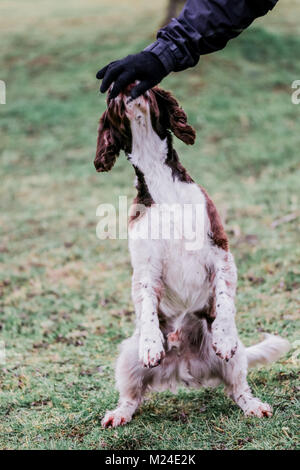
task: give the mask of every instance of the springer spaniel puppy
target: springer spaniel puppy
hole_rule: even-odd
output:
[[[157,86],[135,100],[130,99],[129,87],[116,98],[108,101],[108,107],[100,119],[95,166],[98,172],[110,171],[120,151],[124,150],[135,171],[137,193],[129,223],[129,246],[133,268],[132,295],[136,313],[136,328],[132,337],[123,341],[116,367],[116,382],[120,395],[119,404],[115,410],[107,412],[102,421],[104,427],[114,427],[128,423],[147,392],[152,389],[176,389],[177,383],[192,387],[215,386],[223,382],[227,393],[247,415],[260,417],[272,415],[271,406],[253,396],[247,382],[247,368],[259,363],[270,363],[289,349],[289,342],[277,336],[269,335],[260,343],[247,348],[239,340],[235,320],[235,297],[237,274],[233,256],[230,252],[226,235],[216,208],[205,190],[194,182],[180,162],[172,143],[171,131],[186,144],[194,144],[196,131],[187,123],[187,116],[173,96]],[[161,227],[156,227],[157,237],[147,237],[149,220],[156,220],[156,212],[163,211],[163,217],[171,216],[168,208],[174,204],[195,206],[200,205],[204,208],[203,227],[203,240],[200,248],[188,249],[184,236],[166,239],[161,236]],[[172,217],[172,226],[181,234],[177,218]]]

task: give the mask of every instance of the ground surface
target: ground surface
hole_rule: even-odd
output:
[[[237,322],[241,338],[248,345],[257,341],[262,331],[276,332],[292,341],[292,352],[270,367],[250,371],[249,380],[255,394],[275,407],[273,419],[246,418],[221,390],[180,391],[176,396],[166,393],[152,395],[129,426],[114,430],[101,430],[100,421],[106,409],[115,406],[118,394],[114,391],[113,367],[120,341],[132,332],[134,315],[130,295],[130,265],[126,241],[98,240],[95,235],[97,205],[104,202],[117,204],[119,194],[133,196],[133,172],[123,155],[110,175],[97,175],[93,167],[97,121],[104,108],[104,98],[98,94],[94,73],[108,61],[138,51],[149,43],[163,16],[163,8],[159,0],[105,1],[97,0],[1,1],[0,12],[0,78],[7,83],[7,105],[0,105],[1,151],[0,338],[6,345],[6,362],[0,370],[0,447],[24,449],[292,449],[297,446],[296,431],[300,412],[297,406],[297,313],[297,260],[299,253],[297,226],[299,213],[296,189],[299,182],[299,106],[291,104],[291,82],[300,78],[299,52],[300,48],[299,0],[282,1],[275,11],[229,45],[224,51],[202,59],[197,67],[182,74],[174,74],[164,81],[164,87],[174,91],[197,130],[197,141],[193,149],[176,142],[184,164],[196,180],[207,188],[220,209],[228,231],[239,271],[239,286],[237,300]]]

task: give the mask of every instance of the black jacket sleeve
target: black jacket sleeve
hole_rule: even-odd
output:
[[[258,17],[264,15],[275,6],[278,0],[188,0],[178,18],[173,18],[171,22],[165,27],[158,31],[157,37],[157,41],[150,45],[145,50],[156,54],[163,64],[167,72],[184,70],[189,67],[196,65],[201,55],[210,53],[224,48],[228,41],[237,36],[246,28]]]

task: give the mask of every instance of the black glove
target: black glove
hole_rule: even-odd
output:
[[[153,52],[143,51],[134,55],[129,55],[123,59],[112,62],[100,70],[96,74],[97,79],[103,79],[100,89],[102,93],[106,92],[113,81],[114,85],[110,93],[109,99],[115,98],[127,85],[135,82],[135,80],[140,80],[140,83],[133,87],[131,91],[131,97],[135,99],[149,89],[156,85],[168,74],[161,61]]]

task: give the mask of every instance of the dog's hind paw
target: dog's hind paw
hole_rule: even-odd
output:
[[[107,428],[112,427],[116,427],[121,426],[126,424],[131,420],[132,416],[126,415],[123,410],[117,408],[116,410],[112,411],[107,411],[104,417],[101,422],[102,427]]]
[[[255,399],[247,408],[244,412],[245,416],[249,416],[264,417],[271,417],[272,415],[272,409],[270,405],[266,403],[264,403],[257,399]]]

